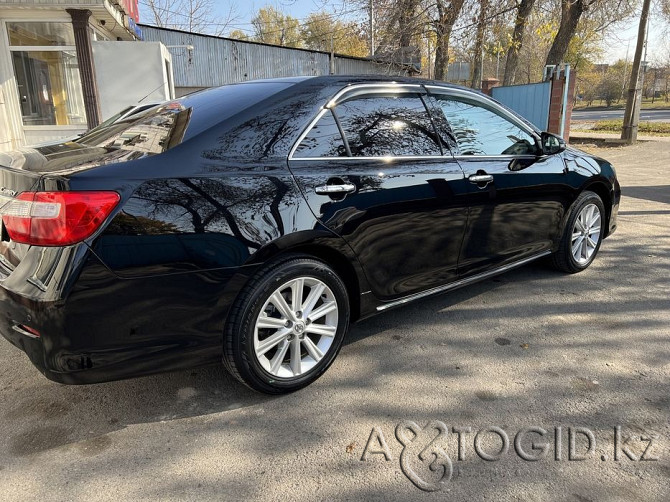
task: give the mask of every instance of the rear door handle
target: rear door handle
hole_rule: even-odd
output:
[[[325,185],[315,187],[315,192],[320,195],[344,194],[354,192],[356,189],[356,185],[349,183],[345,183],[341,184]]]
[[[477,174],[469,176],[468,180],[472,183],[485,183],[492,182],[493,180],[493,176],[489,174]]]

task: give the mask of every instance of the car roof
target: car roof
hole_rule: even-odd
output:
[[[440,86],[442,87],[468,91],[477,94],[482,94],[480,91],[460,85],[436,80],[395,75],[376,74],[356,75],[344,74],[344,75],[297,76],[250,80],[227,84],[220,87],[225,87],[228,85],[241,85],[259,83],[283,83],[292,84],[309,83],[310,85],[317,84],[321,84],[324,86],[343,86],[356,84],[375,83],[397,83]]]
[[[442,81],[420,78],[395,75],[373,74],[367,75],[326,75],[310,77],[300,77],[296,78],[296,82],[303,82],[307,80],[311,83],[318,83],[322,82],[325,85],[342,85],[364,83],[398,83],[428,85],[434,85],[449,88],[465,90],[475,93],[480,92],[467,87]],[[271,81],[276,79],[267,79]]]

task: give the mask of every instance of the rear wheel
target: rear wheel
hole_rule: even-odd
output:
[[[332,269],[322,262],[307,257],[296,257],[264,268],[253,278],[236,301],[224,332],[224,363],[231,373],[246,385],[261,392],[277,394],[294,391],[309,384],[321,376],[332,363],[338,352],[349,324],[349,304],[346,288],[342,281]]]
[[[570,273],[580,272],[588,267],[594,259],[600,247],[604,233],[605,215],[604,206],[599,196],[593,192],[584,191],[574,203],[557,252],[552,255],[553,265],[560,270]]]

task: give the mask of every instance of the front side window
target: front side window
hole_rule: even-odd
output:
[[[87,125],[77,57],[74,45],[74,36],[72,24],[63,22],[7,22],[9,36],[10,48],[24,125]]]
[[[474,101],[463,98],[458,98],[437,95],[437,100],[448,122],[458,146],[461,155],[467,156],[512,155],[535,155],[537,151],[535,140],[530,134],[512,122],[491,110]]]

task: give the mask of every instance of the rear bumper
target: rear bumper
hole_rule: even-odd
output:
[[[222,353],[222,333],[229,306],[255,267],[246,267],[131,279],[119,278],[92,258],[79,276],[75,284],[64,300],[49,302],[30,299],[0,287],[0,333],[11,343],[26,353],[31,361],[48,379],[65,384],[82,384],[103,382],[186,368],[220,361]],[[38,331],[41,336],[34,338],[14,328],[22,324]]]
[[[34,327],[36,314],[44,310],[47,305],[40,302],[35,302],[20,296],[0,287],[0,334],[13,345],[26,353],[32,363],[48,378],[55,380],[48,373],[45,362],[44,340],[27,335],[16,329],[19,324]]]

